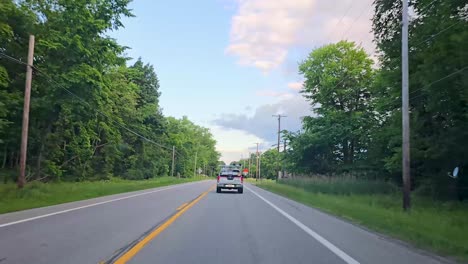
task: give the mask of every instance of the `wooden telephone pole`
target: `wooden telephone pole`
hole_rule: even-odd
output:
[[[174,173],[175,161],[175,146],[173,146],[172,161],[171,176],[172,177],[174,177]]]
[[[249,177],[251,177],[251,154],[249,151],[249,163],[248,168],[249,172],[247,173],[249,173]]]
[[[30,100],[31,91],[32,75],[32,70],[34,51],[34,43],[35,39],[33,35],[30,35],[29,39],[29,43],[27,65],[26,78],[24,100],[23,116],[22,127],[21,141],[20,158],[20,172],[17,183],[18,188],[23,188],[26,182],[25,174],[26,168],[27,151],[28,135],[29,118]]]
[[[256,181],[258,181],[259,177],[259,143],[254,143],[257,145],[256,156]]]
[[[403,209],[406,211],[410,209],[411,205],[410,194],[411,190],[410,169],[410,135],[409,112],[409,89],[408,50],[408,0],[403,0],[402,29],[402,130],[402,168],[403,176],[402,174],[403,182]]]
[[[279,154],[280,152],[280,142],[281,124],[281,118],[283,117],[287,117],[280,114],[276,115],[272,115],[273,117],[277,117],[278,119],[278,126],[277,139],[278,137],[277,148]],[[278,168],[277,173],[277,177],[276,181],[278,181],[280,178],[281,172],[281,168]],[[278,156],[279,158],[279,155]]]

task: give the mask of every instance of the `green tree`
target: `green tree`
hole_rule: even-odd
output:
[[[422,0],[409,3],[414,11],[410,26],[409,42],[411,135],[411,156],[412,174],[415,185],[430,184],[437,193],[447,193],[455,182],[446,175],[456,166],[467,167],[468,151],[466,147],[466,138],[468,138],[468,80],[466,59],[468,52],[466,45],[468,37],[466,1],[438,1]],[[382,117],[381,125],[373,133],[373,137],[378,139],[375,148],[382,150],[379,155],[390,172],[399,174],[401,170],[401,113],[400,109],[401,81],[400,39],[401,3],[387,0],[376,0],[376,10],[373,21],[375,39],[380,53],[381,68],[374,91],[377,109]]]
[[[25,61],[29,35],[34,34],[36,39],[33,84],[32,88],[28,156],[28,178],[47,180],[84,180],[105,179],[115,175],[129,179],[145,179],[170,174],[172,146],[177,146],[177,170],[187,176],[193,169],[193,157],[196,152],[199,156],[199,165],[216,167],[219,157],[215,149],[215,142],[208,129],[195,125],[186,118],[180,120],[164,117],[159,106],[159,81],[153,66],[145,63],[139,58],[131,67],[126,65],[128,59],[123,54],[126,48],[107,36],[107,32],[123,27],[121,19],[132,15],[128,7],[129,0],[72,1],[68,0],[26,0],[22,1],[0,0],[0,44],[0,52]],[[24,65],[8,60],[0,59],[0,145],[3,169],[15,169],[18,163],[24,83]]]
[[[197,157],[197,167],[202,169],[207,168],[217,168],[220,155],[215,148],[216,143],[210,131],[193,123],[185,117],[178,119],[171,117],[167,117],[167,132],[169,136],[169,143],[174,146],[178,152],[176,156],[176,172],[177,172],[184,176],[189,177],[193,176],[195,167],[195,153]]]
[[[334,166],[344,168],[350,168],[355,163],[365,159],[370,139],[368,131],[375,121],[370,90],[374,73],[372,69],[373,62],[362,48],[357,47],[353,42],[342,41],[335,44],[330,44],[312,51],[306,60],[299,65],[299,70],[305,79],[303,94],[311,103],[317,116],[308,117],[304,118],[304,128],[307,134],[307,138],[315,143],[321,142],[310,151],[322,150],[327,152],[320,154],[327,157],[328,161],[326,167]],[[312,156],[318,157],[316,153]]]

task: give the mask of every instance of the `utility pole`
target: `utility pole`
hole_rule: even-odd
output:
[[[251,154],[249,151],[249,168],[248,166],[249,172],[249,178],[251,174],[250,175],[251,171]]]
[[[258,159],[258,170],[259,180],[261,180],[261,154]]]
[[[284,141],[283,156],[283,160],[282,165],[283,165],[282,175],[284,178],[285,172],[285,168],[284,163],[286,152],[287,143],[287,139],[285,137]]]
[[[259,152],[258,147],[259,149],[259,143],[254,143],[257,145],[256,156],[256,181],[258,181],[259,177]]]
[[[281,124],[281,119],[282,117],[286,117],[288,116],[284,116],[279,114],[277,115],[272,115],[272,117],[277,117],[278,119],[278,140],[277,147],[279,153],[280,151],[280,140]]]
[[[276,115],[272,115],[273,117],[277,117],[278,119],[278,139],[277,146],[278,154],[280,151],[280,141],[281,125],[281,118],[283,117],[287,117],[280,114]],[[278,173],[277,178],[277,182],[280,178],[281,171],[279,167],[277,173]]]
[[[173,146],[172,161],[171,177],[174,177],[174,173],[175,159],[175,146]]]
[[[27,64],[26,81],[25,85],[24,104],[23,114],[22,127],[20,157],[20,172],[17,183],[18,188],[23,188],[25,184],[26,180],[25,176],[27,153],[28,134],[29,118],[30,100],[32,77],[32,69],[34,54],[34,44],[35,40],[34,35],[29,35],[29,43]]]
[[[197,149],[195,154],[194,169],[194,178],[196,178],[196,177],[197,173],[196,175],[197,160],[197,155],[198,149]]]
[[[241,172],[244,166],[243,163],[243,154],[241,154],[241,156],[240,163],[239,161],[241,168]]]
[[[402,130],[403,128],[402,137],[402,150],[403,194],[403,208],[405,211],[409,210],[411,206],[410,195],[411,188],[410,171],[410,135],[409,112],[409,81],[408,48],[408,0],[403,0],[402,27]]]

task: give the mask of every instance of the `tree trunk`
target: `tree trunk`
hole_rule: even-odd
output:
[[[348,164],[349,157],[348,153],[349,151],[348,140],[346,139],[342,141],[343,160],[344,164]]]
[[[349,159],[349,163],[352,164],[354,163],[354,155],[355,141],[353,138],[351,141],[350,148]]]
[[[20,152],[16,153],[15,167],[19,167],[20,163],[20,153],[18,153]]]
[[[9,159],[10,164],[10,168],[14,168],[15,164],[15,153],[13,150],[10,154],[10,161]]]
[[[41,165],[42,157],[42,153],[44,149],[44,142],[42,139],[41,144],[41,146],[39,152],[37,160],[36,171],[36,179],[39,179],[41,175]]]
[[[6,144],[4,148],[3,156],[2,169],[4,169],[6,165],[7,161],[7,154],[8,156],[7,149],[7,145],[9,144]]]

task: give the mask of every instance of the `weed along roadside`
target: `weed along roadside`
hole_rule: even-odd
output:
[[[17,189],[15,184],[10,184],[0,185],[0,214],[10,212],[41,207],[76,201],[114,194],[129,192],[184,183],[207,179],[203,177],[193,178],[184,178],[178,179],[175,177],[160,177],[147,180],[128,180],[114,179],[106,181],[80,182],[45,183],[37,182],[31,182],[22,189]]]
[[[456,202],[437,202],[425,197],[414,196],[414,204],[411,213],[406,213],[401,210],[401,203],[398,193],[390,191],[392,187],[379,184],[382,189],[377,192],[368,187],[369,193],[357,194],[357,190],[362,191],[364,183],[356,183],[345,188],[341,188],[341,184],[333,186],[333,182],[327,184],[293,181],[282,180],[278,183],[271,181],[261,181],[254,184],[259,187],[307,205],[346,219],[370,229],[410,243],[420,248],[460,260],[464,262],[468,261],[468,221],[468,204]],[[383,190],[387,190],[387,193],[381,194]]]

